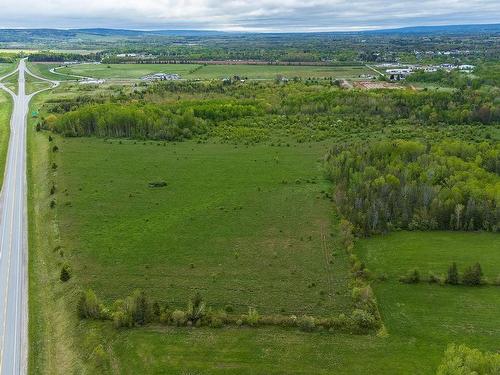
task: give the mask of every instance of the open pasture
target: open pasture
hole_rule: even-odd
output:
[[[180,75],[184,79],[200,79],[204,80],[230,78],[234,76],[238,76],[242,78],[271,80],[279,76],[283,76],[289,78],[299,77],[304,79],[309,78],[314,78],[357,79],[359,75],[369,73],[369,69],[362,66],[338,66],[299,66],[257,65],[209,65],[185,64],[83,64],[63,68],[58,71],[62,73],[73,74],[98,78],[111,79],[137,79],[149,74],[156,73],[175,73]]]

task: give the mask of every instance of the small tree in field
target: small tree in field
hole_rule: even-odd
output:
[[[462,279],[464,284],[467,285],[473,286],[480,285],[482,281],[483,273],[481,267],[479,263],[475,263],[473,266],[469,266],[464,272],[463,277]]]
[[[446,278],[446,282],[447,284],[456,285],[459,283],[459,278],[457,266],[455,262],[453,262],[448,269],[447,277]]]

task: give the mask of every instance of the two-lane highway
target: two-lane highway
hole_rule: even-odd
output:
[[[14,104],[10,127],[10,137],[3,184],[0,199],[0,375],[27,374],[27,350],[28,346],[27,325],[28,321],[27,280],[28,247],[27,240],[27,198],[26,175],[26,124],[29,102],[35,94],[25,95],[25,73],[31,74],[26,68],[25,60],[21,60],[18,67],[19,77],[17,95],[0,83],[0,88],[5,90],[12,96]]]

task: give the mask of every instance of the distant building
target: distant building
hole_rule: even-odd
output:
[[[103,79],[83,79],[78,82],[80,84],[101,84],[105,83],[105,80]]]
[[[169,81],[180,80],[181,78],[179,74],[159,73],[154,73],[156,74],[152,74],[142,77],[141,80],[144,81]]]
[[[463,65],[459,65],[458,68],[461,71],[468,73],[472,73],[474,71],[475,67],[476,66],[472,65],[465,64]]]
[[[400,69],[390,69],[386,70],[387,75],[390,80],[398,81],[403,80],[413,72],[413,68],[402,68]]]

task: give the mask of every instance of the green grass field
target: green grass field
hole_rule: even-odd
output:
[[[347,285],[346,259],[338,258],[332,271],[336,285],[328,285],[323,245],[331,249],[332,243],[322,244],[321,235],[331,236],[331,219],[329,201],[319,198],[328,185],[322,179],[318,158],[325,150],[325,145],[286,147],[255,146],[247,148],[216,144],[198,145],[192,142],[162,145],[127,142],[110,144],[94,139],[56,139],[61,151],[57,156],[58,215],[63,233],[61,240],[62,247],[71,259],[76,277],[82,285],[95,288],[97,292],[108,299],[125,296],[137,287],[147,290],[156,298],[181,306],[198,289],[209,302],[219,307],[229,304],[242,313],[251,305],[264,313],[304,313],[322,315],[346,310],[349,300]],[[165,179],[168,183],[168,188],[154,190],[148,187],[148,182]],[[335,295],[326,297],[333,290]]]
[[[18,90],[18,80],[19,74],[17,71],[16,73],[11,75],[3,80],[2,79],[2,84],[3,84],[11,90],[16,94],[17,94]]]
[[[27,65],[30,71],[37,75],[48,79],[58,81],[75,80],[78,78],[63,75],[59,74],[55,74],[50,71],[50,69],[54,68],[59,66],[59,64],[47,63],[36,63],[28,62]]]
[[[2,186],[3,181],[5,164],[6,160],[10,130],[10,122],[12,107],[12,100],[9,94],[2,90],[0,90],[0,186]]]
[[[6,63],[0,63],[0,77],[1,77],[7,74],[15,69],[15,65],[14,64]]]
[[[375,283],[375,288],[383,319],[391,335],[398,335],[410,338],[417,343],[430,342],[444,346],[450,342],[465,343],[485,350],[496,351],[500,340],[500,327],[498,323],[498,312],[500,308],[500,287],[496,286],[468,287],[460,286],[441,286],[424,282],[417,285],[400,284],[397,277],[404,274],[411,268],[418,267],[425,278],[429,271],[445,275],[449,264],[456,261],[460,272],[467,266],[479,261],[486,277],[495,278],[500,272],[500,235],[490,233],[420,232],[401,232],[362,241],[357,245],[357,250],[367,265],[376,275],[385,273],[389,280]]]
[[[29,74],[25,74],[25,86],[26,94],[31,94],[43,89],[45,89],[51,87],[51,84],[45,81],[40,80],[34,77]]]
[[[231,77],[236,75],[250,79],[274,79],[277,75],[281,75],[291,78],[295,77],[308,78],[322,78],[326,77],[343,78],[357,78],[360,74],[369,73],[369,69],[361,66],[345,67],[321,66],[286,66],[264,65],[209,65],[203,66],[192,64],[103,64],[96,65],[89,64],[84,64],[62,68],[58,72],[69,74],[73,74],[98,78],[113,79],[138,79],[148,74],[160,72],[180,74],[183,79],[219,79]]]

